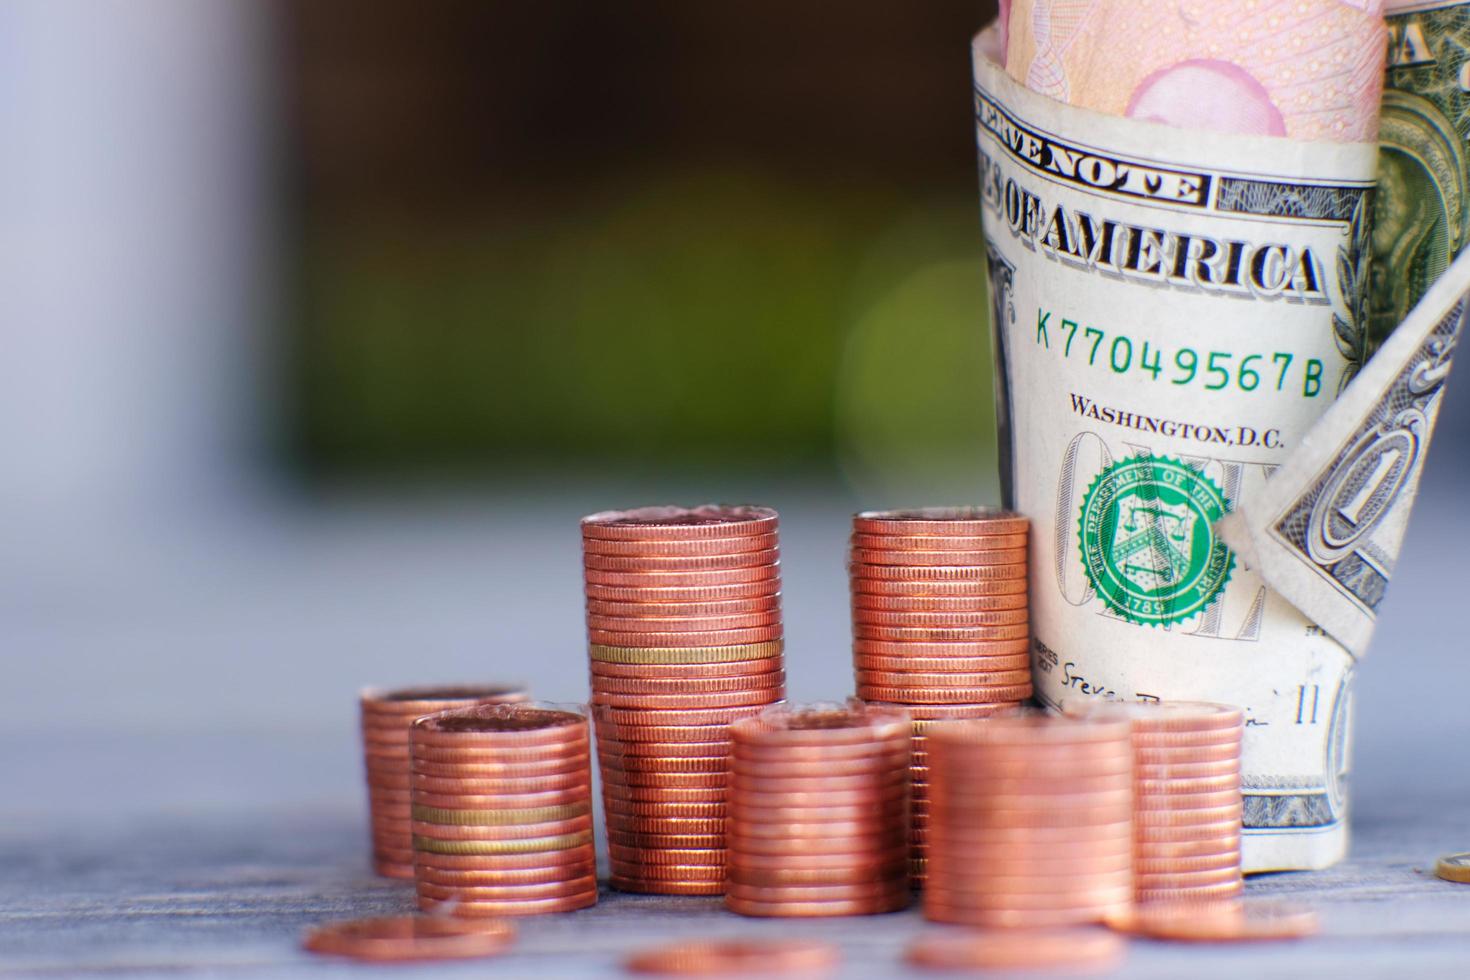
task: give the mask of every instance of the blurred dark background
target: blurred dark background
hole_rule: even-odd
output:
[[[287,411],[278,418],[291,463],[309,477],[486,475],[657,466],[843,473],[862,485],[992,486],[991,408],[970,98],[968,38],[993,15],[993,2],[930,0],[923,5],[641,2],[625,5],[434,0],[409,5],[318,0],[280,5],[288,238],[300,244],[289,271]]]

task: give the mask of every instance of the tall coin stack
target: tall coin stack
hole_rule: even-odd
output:
[[[777,706],[732,725],[732,772],[727,829],[728,859],[726,906],[734,912],[755,916],[839,916],[890,912],[909,905],[908,770],[910,762],[910,721],[901,709],[870,706],[854,699],[843,705]]]
[[[1198,702],[1130,703],[1110,702],[1082,706],[1077,712],[1083,717],[1127,720],[1131,723],[1134,752],[1134,873],[1136,902],[1226,902],[1244,895],[1241,848],[1243,806],[1240,763],[1245,714],[1238,707]]]
[[[928,821],[926,728],[942,720],[984,717],[1001,707],[1011,707],[1030,697],[1027,518],[1005,511],[973,506],[860,513],[854,517],[850,561],[856,690],[861,699],[907,705],[914,722],[913,816],[915,884],[924,882],[926,848],[921,838]]]
[[[776,511],[767,508],[710,506],[690,508],[656,507],[592,515],[582,520],[592,698],[613,888],[657,894],[714,895],[724,893],[726,794],[730,769],[728,725],[785,698]]]
[[[419,907],[426,912],[475,917],[569,911],[594,905],[597,897],[588,722],[583,713],[554,706],[529,703],[461,708],[418,719],[411,728],[413,838],[415,877]]]
[[[997,927],[1033,927],[1096,923],[1126,913],[1132,905],[1132,746],[1127,722],[1059,717],[1013,712],[975,721],[950,722],[933,728],[929,737],[931,769],[928,879],[924,893],[924,914],[935,921]]]
[[[361,722],[375,871],[380,875],[412,880],[413,870],[409,760],[409,728],[417,718],[440,711],[482,703],[508,703],[526,700],[524,688],[504,686],[444,686],[387,690],[367,688],[360,693]]]

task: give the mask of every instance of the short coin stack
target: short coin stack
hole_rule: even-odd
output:
[[[591,774],[587,719],[580,712],[552,706],[531,703],[461,708],[417,720],[411,729],[413,846],[419,908],[427,912],[463,916],[500,916],[576,910],[596,904],[597,892],[592,815]]]
[[[925,847],[919,839],[928,822],[925,729],[938,720],[985,717],[1000,707],[1011,707],[1030,697],[1027,547],[1029,521],[1018,514],[979,507],[866,512],[854,516],[850,558],[856,694],[866,700],[907,705],[915,724],[914,813],[914,878],[920,884],[925,878]]]
[[[1240,770],[1244,717],[1239,707],[1197,702],[1133,703],[1111,702],[1083,706],[1079,713],[1085,717],[1123,720],[1131,723],[1134,752],[1134,869],[1136,902],[1210,902],[1236,899],[1244,893],[1241,858],[1243,807]]]
[[[596,514],[582,520],[592,697],[613,887],[629,892],[715,896],[724,892],[726,794],[730,768],[728,725],[785,698],[776,511],[767,508],[711,506],[690,508],[660,507]]]
[[[728,862],[726,906],[735,912],[755,916],[837,916],[889,912],[909,905],[908,814],[909,719],[902,710],[865,705],[855,699],[841,705],[778,706],[732,725],[732,775],[727,828]]]
[[[373,848],[373,862],[378,875],[412,880],[413,872],[409,762],[409,728],[417,718],[440,711],[482,703],[508,703],[526,700],[524,689],[508,686],[443,686],[391,690],[367,689],[360,693],[360,710]]]
[[[1127,912],[1132,903],[1132,746],[1127,722],[1054,717],[1019,711],[980,720],[950,722],[934,727],[930,736],[932,817],[928,829],[930,852],[923,907],[927,917],[936,921],[998,927],[1035,927],[1096,923]]]

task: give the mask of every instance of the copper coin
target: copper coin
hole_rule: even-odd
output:
[[[1040,883],[1050,879],[1061,878],[1070,881],[1081,880],[1100,875],[1115,876],[1129,873],[1132,866],[1132,855],[1127,849],[1070,856],[1054,854],[1038,849],[1033,853],[995,847],[986,849],[941,850],[949,863],[959,862],[960,875],[971,874],[970,869],[982,869],[986,880],[1004,882],[1011,878]]]
[[[723,802],[728,798],[729,790],[722,786],[708,787],[681,788],[661,786],[628,786],[607,780],[603,786],[604,800],[614,800],[643,803],[656,803],[660,802],[677,803]]]
[[[790,771],[797,772],[824,764],[888,768],[901,767],[911,759],[906,740],[885,746],[863,745],[818,747],[808,746],[775,747],[744,744],[732,741],[731,750],[732,766],[737,759],[743,772],[776,771],[793,767]]]
[[[1179,827],[1199,825],[1207,825],[1240,820],[1243,813],[1243,806],[1238,797],[1235,803],[1181,810],[1169,809],[1136,809],[1134,816],[1135,826],[1140,829],[1163,827]]]
[[[712,678],[768,674],[784,670],[784,657],[776,656],[753,661],[737,661],[709,664],[680,664],[670,665],[620,664],[592,661],[589,665],[591,683],[600,683],[605,679],[651,679],[672,682],[688,679]]]
[[[901,895],[905,899],[912,898],[906,875],[897,880],[851,884],[827,885],[790,885],[768,886],[727,882],[726,890],[727,904],[731,900],[765,903],[791,902],[806,903],[834,901],[891,900]]]
[[[1006,510],[981,506],[959,506],[955,507],[932,507],[878,511],[865,511],[854,515],[852,525],[854,533],[870,534],[921,535],[961,534],[965,535],[1028,534],[1030,523],[1027,518]]]
[[[619,603],[705,603],[741,600],[763,600],[780,596],[780,575],[774,577],[752,581],[703,586],[677,586],[641,585],[621,586],[586,583],[584,587],[585,596],[589,601],[601,601]]]
[[[590,784],[590,773],[586,768],[575,771],[545,776],[515,777],[496,779],[464,779],[411,774],[411,785],[425,793],[495,796],[499,794],[535,793],[565,790],[587,789]]]
[[[935,747],[951,746],[972,752],[991,746],[1013,751],[1019,746],[1024,746],[1024,752],[1051,746],[1077,745],[1105,752],[1130,751],[1129,728],[1127,723],[1051,715],[1036,709],[993,716],[980,722],[949,726],[932,734]]]
[[[650,833],[646,834],[610,830],[607,835],[609,844],[616,844],[625,848],[636,848],[644,850],[684,850],[717,849],[726,847],[726,840],[723,834],[687,834],[683,835]]]
[[[665,850],[609,843],[609,854],[611,859],[623,862],[643,863],[652,866],[679,865],[688,866],[715,866],[724,867],[726,859],[726,849],[722,847],[716,848]]]
[[[508,814],[552,809],[563,810],[584,810],[590,797],[589,786],[575,788],[522,794],[497,794],[485,795],[433,793],[421,790],[413,792],[412,800],[415,810],[470,811],[491,813],[504,812]]]
[[[778,668],[764,673],[697,677],[607,677],[593,676],[591,682],[593,690],[606,693],[625,694],[645,693],[663,695],[681,692],[688,694],[722,693],[784,687],[786,677],[784,670]]]
[[[1132,821],[1128,820],[1105,825],[1101,824],[1089,826],[1084,831],[1068,826],[964,825],[950,826],[946,828],[950,841],[973,841],[977,843],[992,843],[1047,841],[1065,842],[1077,839],[1085,833],[1087,838],[1100,843],[1115,842],[1118,847],[1133,839]]]
[[[989,929],[1011,929],[1035,932],[1047,928],[1098,924],[1124,906],[1102,907],[1091,905],[1075,908],[1027,909],[986,909],[964,904],[957,905],[936,900],[929,893],[926,880],[923,907],[926,918],[934,921],[981,927]]]
[[[635,693],[623,694],[594,690],[592,694],[593,705],[642,710],[684,710],[693,711],[769,704],[784,698],[784,678],[782,683],[768,687],[703,694],[698,693],[680,694],[655,694]]]
[[[789,807],[823,807],[835,805],[874,804],[908,799],[908,780],[896,779],[882,782],[866,781],[853,788],[827,787],[765,790],[752,785],[751,781],[741,779],[734,783],[731,800],[742,808]]]
[[[411,764],[416,771],[420,762],[439,764],[446,763],[469,767],[507,763],[528,772],[534,772],[538,764],[554,764],[568,759],[586,760],[588,751],[585,741],[552,745],[525,747],[487,748],[483,746],[446,746],[417,742],[413,749]]]
[[[445,836],[426,836],[416,833],[413,838],[414,851],[441,855],[504,855],[559,851],[578,847],[592,842],[592,833],[590,826],[584,825],[582,829],[541,837],[527,837],[508,835],[474,840],[458,839],[449,839]]]
[[[852,697],[843,703],[791,704],[774,707],[741,724],[737,736],[742,745],[773,748],[800,747],[823,748],[889,742],[902,739],[909,734],[909,715],[904,709],[891,706],[871,706]]]
[[[1135,852],[1135,875],[1160,874],[1179,874],[1206,871],[1217,871],[1229,869],[1239,872],[1241,868],[1241,851],[1237,848],[1211,855],[1189,856],[1154,856],[1149,848],[1144,847]]]
[[[871,778],[876,774],[906,770],[909,757],[907,752],[896,750],[889,753],[868,758],[834,760],[830,762],[814,761],[790,762],[754,761],[732,755],[730,771],[770,780],[800,780],[805,779],[838,780]]]
[[[1143,905],[1110,919],[1108,924],[1113,928],[1151,938],[1190,942],[1232,942],[1302,938],[1316,933],[1319,928],[1317,914],[1309,908],[1284,903],[1227,901],[1215,903],[1186,902]]]
[[[729,726],[736,719],[728,719],[715,723],[693,724],[660,724],[662,712],[641,712],[647,716],[643,723],[628,723],[612,725],[599,725],[596,744],[609,750],[626,745],[628,750],[640,754],[648,754],[635,746],[639,743],[666,743],[670,745],[685,745],[693,743],[710,743],[720,745],[709,753],[728,752]],[[764,706],[746,706],[751,712]]]
[[[928,613],[932,614],[1013,611],[1027,611],[1029,606],[1029,597],[1025,591],[1007,594],[971,596],[964,595],[875,595],[858,592],[852,594],[852,608],[893,613]]]
[[[609,886],[616,890],[630,893],[693,896],[715,896],[722,895],[724,890],[724,882],[645,881],[630,877],[614,874],[609,877]]]
[[[1165,799],[1175,796],[1185,796],[1226,792],[1240,793],[1240,777],[1238,772],[1221,776],[1172,779],[1135,779],[1135,791],[1142,798],[1157,798]]]
[[[757,706],[736,706],[719,709],[691,709],[655,708],[623,709],[611,706],[595,706],[593,710],[599,734],[607,727],[615,734],[621,729],[671,726],[727,725],[734,720],[764,711],[765,705]]]
[[[1032,687],[1029,680],[1023,684],[1005,686],[962,688],[902,688],[859,685],[858,692],[864,699],[888,702],[902,700],[927,703],[1003,701],[1011,701],[1031,697]]]
[[[587,860],[571,864],[513,869],[508,868],[477,870],[448,870],[425,866],[418,868],[416,874],[419,881],[442,887],[499,887],[521,885],[546,884],[580,879],[595,875],[596,870],[595,861]],[[410,867],[411,875],[416,872]]]
[[[902,819],[908,809],[906,797],[890,801],[868,804],[833,804],[811,807],[751,807],[732,803],[729,814],[732,823],[738,826],[759,823],[771,824],[788,823],[814,823],[825,819],[836,821],[854,821],[873,818],[889,821]]]
[[[448,873],[489,874],[496,872],[551,868],[595,862],[594,846],[589,835],[584,843],[559,849],[500,853],[439,853],[419,851],[413,853],[412,862],[416,868]]]
[[[758,550],[675,556],[647,553],[632,555],[606,555],[584,550],[583,566],[586,571],[613,572],[628,572],[679,573],[737,569],[773,565],[780,557],[778,546]]]
[[[603,631],[649,634],[705,632],[777,626],[782,622],[781,610],[770,611],[723,616],[707,616],[699,617],[605,616],[589,614],[586,618],[588,628]]]
[[[1030,641],[1024,637],[1019,639],[960,642],[896,641],[854,638],[853,651],[855,656],[918,657],[934,659],[947,658],[974,658],[1030,654]]]
[[[728,880],[733,883],[757,886],[852,884],[906,878],[909,870],[909,860],[905,854],[853,857],[848,864],[823,867],[790,867],[770,863],[753,865],[745,863],[738,853],[732,853],[727,863]]]
[[[507,915],[528,915],[575,911],[593,906],[597,903],[598,894],[594,885],[591,890],[579,895],[549,898],[521,900],[504,900],[487,902],[456,900],[443,901],[423,896],[417,897],[417,904],[421,911],[437,915],[463,917],[495,917]]]
[[[810,852],[803,851],[779,852],[774,848],[751,852],[742,839],[728,840],[729,862],[733,875],[737,869],[743,876],[768,877],[774,881],[783,875],[820,877],[838,874],[866,874],[871,877],[879,873],[879,868],[890,868],[908,861],[908,849],[900,835],[889,839],[878,840],[873,837],[853,840],[846,851],[839,851],[834,844],[824,851]]]
[[[1185,870],[1175,868],[1165,872],[1152,871],[1146,872],[1135,869],[1134,879],[1137,889],[1194,889],[1203,886],[1213,886],[1234,885],[1243,887],[1243,874],[1239,864],[1225,868]]]
[[[615,771],[610,771],[603,774],[603,785],[614,785],[627,787],[660,787],[672,789],[723,788],[730,784],[730,776],[727,772],[698,773],[657,772],[653,773],[626,773]]]
[[[980,671],[929,672],[857,670],[856,681],[860,687],[922,688],[941,687],[991,687],[999,685],[1030,684],[1031,674],[1029,668],[1007,670]]]
[[[741,615],[777,612],[781,609],[781,596],[779,592],[767,594],[717,599],[691,600],[650,590],[650,594],[622,600],[591,598],[586,599],[586,613],[593,615],[624,618],[665,617],[679,619]]]
[[[975,551],[1026,548],[1028,544],[1028,534],[955,535],[877,534],[857,532],[851,536],[850,545],[855,549],[919,551]]]
[[[766,798],[792,798],[793,794],[842,792],[851,793],[889,794],[895,791],[905,793],[909,791],[910,780],[906,767],[892,765],[865,774],[842,776],[834,774],[824,777],[814,775],[799,777],[748,774],[737,771],[731,782],[732,789],[751,799]]]
[[[1176,843],[1210,841],[1229,843],[1239,840],[1242,830],[1240,818],[1231,819],[1205,824],[1187,824],[1176,826],[1139,825],[1135,827],[1135,838],[1139,845],[1158,843]]]
[[[711,538],[649,540],[584,538],[582,544],[584,555],[646,557],[685,557],[718,556],[774,549],[778,547],[778,533],[772,531],[767,533]]]
[[[727,804],[722,802],[678,803],[658,803],[630,801],[604,795],[604,808],[606,817],[610,825],[616,820],[630,819],[634,820],[649,819],[683,819],[688,820],[725,819]]]
[[[1135,792],[1138,808],[1142,810],[1167,810],[1183,814],[1187,812],[1206,811],[1225,806],[1241,806],[1242,800],[1241,790],[1237,789],[1197,793],[1165,793],[1139,794]]]
[[[651,640],[656,637],[656,646],[666,648],[687,648],[720,647],[765,643],[780,639],[784,633],[780,624],[746,629],[728,629],[705,631],[647,633],[631,632],[615,632],[598,629],[588,629],[589,642],[598,645],[629,648],[655,646]]]
[[[998,930],[975,934],[939,934],[923,936],[908,947],[904,958],[909,964],[930,969],[955,970],[1051,970],[1055,969],[1101,971],[1115,969],[1122,961],[1126,944],[1120,937],[1100,929],[1077,929],[1044,933],[1034,931],[1010,932]]]
[[[600,759],[600,768],[605,777],[611,778],[620,773],[723,773],[729,770],[729,760],[726,743],[719,743],[710,747],[727,754],[713,755],[674,756],[670,755],[641,756],[618,752],[615,748],[603,753]],[[697,746],[703,743],[690,743]]]
[[[633,587],[648,589],[706,589],[710,587],[759,582],[774,583],[767,588],[772,592],[779,590],[780,562],[733,568],[678,571],[674,570],[658,571],[649,570],[633,571],[602,570],[584,567],[584,578],[589,596],[593,594],[590,586]]]
[[[929,551],[852,547],[849,552],[852,564],[862,566],[947,568],[956,567],[1025,566],[1029,550],[1024,546],[987,550],[937,550]]]
[[[420,896],[442,901],[458,900],[484,902],[507,900],[519,901],[583,895],[596,887],[595,875],[585,874],[579,877],[558,881],[535,883],[495,885],[448,885],[438,884],[419,877],[416,882],[416,893]]]
[[[1136,747],[1142,749],[1173,750],[1191,750],[1195,748],[1217,749],[1228,746],[1239,750],[1242,739],[1241,729],[1222,732],[1217,730],[1198,732],[1187,731],[1144,732],[1134,731],[1133,739]]]
[[[379,876],[403,880],[411,880],[415,877],[413,865],[400,862],[389,861],[375,855],[373,863],[374,871]]]
[[[1135,778],[1140,781],[1157,780],[1167,782],[1178,780],[1207,779],[1229,777],[1240,778],[1241,768],[1239,757],[1223,762],[1197,764],[1165,765],[1142,763],[1135,765]]]
[[[1170,732],[1191,733],[1239,731],[1244,723],[1244,710],[1237,706],[1208,702],[1174,701],[1150,702],[1133,702],[1112,700],[1069,704],[1067,714],[1128,720],[1133,724],[1135,735]]]
[[[838,948],[828,943],[798,940],[752,939],[731,939],[683,942],[640,951],[627,959],[624,965],[628,972],[667,976],[713,976],[718,975],[773,976],[786,974],[817,975],[834,970],[840,961]]]
[[[1100,910],[1130,904],[1133,899],[1132,889],[1126,875],[1077,877],[1069,878],[1058,876],[1043,881],[1029,877],[1007,879],[978,875],[971,877],[946,875],[942,861],[932,860],[927,873],[926,898],[941,904],[958,905],[964,904],[979,909],[1045,910],[1094,907]],[[1028,891],[1012,890],[1018,885],[1035,889]]]
[[[995,795],[1017,796],[1039,791],[1048,802],[1053,799],[1051,794],[1060,793],[1070,796],[1081,796],[1098,793],[1116,794],[1121,791],[1132,796],[1132,790],[1125,774],[1066,774],[1064,779],[1045,771],[1020,775],[993,775],[987,771],[968,772],[963,784],[945,788],[946,797],[955,801],[976,800],[985,805]]]
[[[985,641],[1026,640],[1030,634],[1030,625],[1025,623],[1015,625],[993,626],[956,627],[951,628],[929,627],[875,626],[855,622],[852,635],[858,639],[895,642],[934,642],[955,643]]]
[[[421,718],[413,724],[413,737],[435,744],[479,744],[504,745],[516,747],[546,745],[576,741],[587,724],[587,718],[575,712],[539,706],[533,703],[518,704],[491,704],[452,709]]]
[[[879,845],[880,839],[904,829],[892,820],[889,814],[876,814],[855,820],[819,819],[801,823],[789,822],[780,824],[734,819],[727,821],[724,829],[731,837],[738,838],[753,847],[761,840],[773,841],[771,847],[808,847],[812,843],[837,842],[836,846],[844,849],[849,847],[866,848]],[[855,838],[873,838],[870,840],[855,840]]]
[[[1185,900],[1198,902],[1211,901],[1226,901],[1240,897],[1244,890],[1243,876],[1229,876],[1213,882],[1201,883],[1182,887],[1174,883],[1160,884],[1156,882],[1140,881],[1136,884],[1135,899],[1138,904]]]
[[[974,598],[1000,596],[1027,597],[1029,590],[1029,580],[1023,575],[1010,578],[963,580],[932,580],[918,579],[898,580],[867,578],[855,574],[850,580],[850,591],[854,596],[947,598]]]
[[[912,900],[911,892],[905,888],[888,897],[869,899],[817,901],[809,902],[760,902],[726,896],[726,908],[741,915],[756,917],[816,917],[881,914],[898,911],[908,907]]]
[[[670,835],[716,835],[725,833],[725,820],[723,816],[699,818],[656,815],[652,816],[621,813],[615,807],[605,813],[605,825],[609,832],[614,831],[644,834],[651,833]]]
[[[583,538],[615,540],[684,540],[709,537],[727,537],[776,532],[779,520],[777,512],[767,507],[706,504],[693,507],[653,506],[617,511],[603,511],[583,517],[579,523]]]
[[[1024,609],[987,612],[941,612],[937,613],[897,612],[857,608],[852,611],[852,622],[864,626],[922,628],[970,628],[1029,624],[1029,610]]]
[[[1180,748],[1164,749],[1141,746],[1135,747],[1135,758],[1140,765],[1197,766],[1206,763],[1233,762],[1239,759],[1241,752],[1241,745],[1196,746],[1185,749]]]
[[[510,947],[516,935],[514,927],[507,923],[496,922],[472,923],[450,919],[415,916],[402,916],[332,922],[312,928],[303,939],[303,948],[314,953],[340,956],[364,961],[397,962],[482,958],[500,954]]]
[[[648,864],[644,859],[636,862],[611,861],[616,877],[625,878],[633,877],[643,882],[673,881],[718,883],[723,885],[725,872],[723,862],[707,864],[664,864],[658,865]],[[636,874],[628,873],[636,869]]]
[[[850,562],[849,569],[855,588],[867,592],[869,582],[897,581],[912,582],[972,582],[1002,580],[1026,580],[1029,571],[1023,549],[1013,560],[1004,563],[994,562],[987,563],[957,564],[963,553],[932,553],[944,556],[945,564],[881,564],[855,559]],[[900,555],[905,553],[895,552],[878,555]]]

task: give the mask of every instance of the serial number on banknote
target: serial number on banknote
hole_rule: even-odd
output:
[[[1245,392],[1270,391],[1298,394],[1304,398],[1317,398],[1322,390],[1324,365],[1319,358],[1298,357],[1290,352],[1272,351],[1245,354],[1184,346],[1168,348],[1121,333],[1107,331],[1038,307],[1035,340],[1036,345],[1056,352],[1060,357],[1121,376],[1137,372],[1151,381],[1179,386],[1197,386],[1209,391],[1236,390]]]

